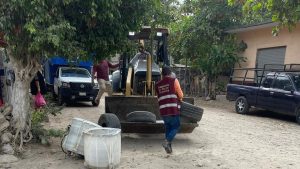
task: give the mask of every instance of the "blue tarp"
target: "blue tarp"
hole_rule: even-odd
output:
[[[61,57],[53,57],[49,59],[49,64],[54,65],[68,65],[68,63],[66,59]]]
[[[79,61],[77,64],[76,61],[73,61],[69,62],[64,58],[57,56],[53,57],[49,59],[51,65],[66,65],[66,66],[71,64],[75,66],[82,67],[91,67],[93,65],[91,61]]]

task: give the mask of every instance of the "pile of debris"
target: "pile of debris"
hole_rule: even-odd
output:
[[[15,153],[13,148],[11,144],[13,139],[13,135],[9,132],[10,121],[12,118],[12,111],[13,109],[11,105],[5,105],[0,108],[0,166],[2,164],[14,162],[18,160],[14,155]]]

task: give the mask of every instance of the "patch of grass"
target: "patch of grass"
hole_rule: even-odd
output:
[[[51,137],[63,137],[64,131],[55,129],[45,129],[42,123],[48,120],[48,116],[51,115],[56,116],[57,114],[61,114],[61,110],[62,110],[64,106],[58,106],[57,103],[54,102],[51,96],[52,95],[46,95],[44,96],[47,103],[44,107],[38,109],[34,109],[31,114],[31,119],[32,125],[31,132],[32,130],[33,139],[43,144],[44,145],[49,145],[50,143],[49,141]]]

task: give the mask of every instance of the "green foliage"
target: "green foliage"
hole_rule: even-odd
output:
[[[32,120],[32,125],[37,125],[47,120],[49,114],[50,115],[56,116],[56,115],[61,113],[61,109],[62,110],[64,106],[58,106],[56,102],[52,101],[53,100],[49,93],[44,96],[47,103],[44,107],[38,109],[34,109],[32,113],[31,112],[32,117],[31,122]]]
[[[183,7],[183,11],[193,12],[186,16],[182,16],[178,22],[171,25],[172,30],[171,39],[171,54],[177,61],[183,58],[188,58],[193,63],[192,66],[199,69],[210,78],[214,78],[227,69],[231,69],[235,63],[242,61],[242,58],[238,56],[239,49],[233,36],[224,34],[224,30],[240,23],[241,14],[239,6],[232,7],[228,6],[226,1],[220,1],[216,0],[212,1],[198,0],[196,1],[190,1]]]
[[[60,112],[63,108],[63,106],[58,106],[57,103],[53,102],[52,100],[53,100],[51,96],[49,95],[45,95],[45,100],[47,101],[47,105],[42,108],[36,109],[31,113],[31,119],[32,129],[31,129],[33,137],[35,138],[35,140],[45,145],[49,145],[49,139],[52,137],[62,137],[65,131],[53,129],[45,129],[43,125],[44,122],[48,120],[48,115],[50,115],[57,116],[55,115],[62,113]]]
[[[39,125],[41,123],[46,119],[47,115],[46,113],[40,110],[34,110],[32,113],[32,119],[31,119],[33,127],[34,126]]]
[[[79,57],[86,58],[95,53],[95,60],[110,56],[124,49],[128,33],[130,30],[134,31],[139,29],[142,25],[156,19],[151,16],[156,9],[160,9],[162,3],[158,0],[100,0],[77,1],[63,0],[0,0],[0,32],[4,32],[6,40],[9,42],[9,49],[14,57],[21,61],[25,66],[33,59],[41,60],[46,56],[59,55],[69,57]]]
[[[40,61],[45,55],[48,55],[58,53],[68,56],[74,55],[76,50],[77,54],[80,49],[76,47],[76,42],[71,39],[75,36],[75,30],[64,17],[64,8],[66,5],[64,1],[56,0],[50,1],[46,0],[42,1],[38,0],[16,0],[12,1],[8,0],[1,0],[0,13],[0,31],[5,33],[5,37],[9,44],[8,49],[10,50],[13,57],[21,62],[26,67],[32,59]]]
[[[243,9],[245,17],[246,16],[256,16],[270,19],[274,22],[280,22],[279,26],[278,26],[273,29],[273,33],[278,33],[279,29],[286,26],[291,30],[298,22],[300,18],[300,2],[297,0],[283,0],[285,1],[277,0],[242,0],[244,1],[236,0],[228,0],[229,5],[241,4],[243,5]]]
[[[238,46],[236,45],[236,41],[234,37],[227,35],[229,36],[224,37],[223,41],[221,41],[215,45],[212,45],[211,50],[207,57],[199,57],[198,60],[199,64],[199,68],[201,69],[211,78],[217,77],[218,75],[226,70],[230,70],[234,65],[236,63],[240,63],[238,62],[244,61],[244,57],[238,56]]]
[[[32,125],[32,134],[35,140],[40,143],[44,145],[49,145],[50,143],[49,141],[51,137],[58,137],[62,138],[64,134],[64,131],[61,130],[51,129],[48,130],[44,128],[42,124]]]
[[[226,92],[226,88],[227,84],[226,83],[222,81],[218,81],[216,84],[216,92],[219,93],[225,93]]]
[[[212,85],[220,74],[227,72],[236,64],[244,60],[239,54],[241,48],[238,45],[234,36],[226,34],[225,30],[236,25],[239,25],[243,20],[242,15],[242,8],[240,5],[230,6],[227,5],[227,0],[213,0],[209,1],[205,0],[187,0],[179,11],[181,15],[178,21],[171,24],[170,46],[171,48],[170,52],[176,62],[183,61],[191,64],[191,67],[201,72],[207,78],[206,89],[207,90],[206,94],[213,98],[215,93]]]
[[[48,131],[48,135],[51,137],[63,137],[63,136],[65,133],[65,131],[52,129],[49,129]]]
[[[47,93],[44,97],[46,101],[47,99],[47,104],[41,109],[45,114],[50,115],[57,116],[57,114],[61,114],[61,110],[64,108],[64,104],[63,106],[59,106],[56,101],[55,103],[53,100],[53,99],[52,95],[48,93],[48,95]]]

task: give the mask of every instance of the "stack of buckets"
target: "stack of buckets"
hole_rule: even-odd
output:
[[[78,118],[74,118],[72,121],[70,130],[68,134],[63,141],[62,146],[64,150],[70,151],[77,154],[84,155],[85,159],[85,165],[89,168],[106,168],[108,169],[115,168],[119,165],[121,156],[121,130],[114,128],[104,128],[94,123]]]

